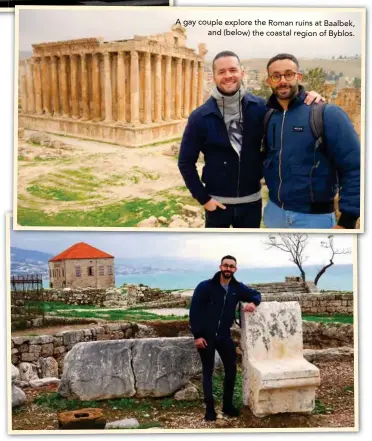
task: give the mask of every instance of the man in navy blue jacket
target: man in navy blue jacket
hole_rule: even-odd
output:
[[[237,262],[233,256],[228,255],[221,258],[220,272],[217,272],[213,278],[202,282],[196,287],[192,298],[190,310],[190,327],[195,339],[195,345],[200,355],[203,369],[203,388],[206,407],[205,421],[216,421],[216,414],[214,404],[212,375],[213,377],[215,350],[217,350],[223,363],[225,372],[223,399],[223,412],[230,416],[238,416],[240,411],[233,406],[233,396],[236,374],[236,348],[231,336],[230,329],[234,321],[236,305],[239,301],[246,302],[243,311],[251,313],[255,311],[256,306],[261,303],[261,294],[257,291],[248,287],[234,278],[234,274],[237,270]]]
[[[268,74],[267,83],[274,92],[267,103],[274,111],[267,125],[266,138],[266,158],[264,164],[264,177],[269,190],[269,200],[264,212],[264,222],[267,227],[274,228],[331,228],[336,226],[334,200],[336,192],[340,192],[339,208],[341,215],[336,228],[355,228],[356,222],[360,215],[360,142],[347,113],[337,106],[328,103],[323,109],[323,143],[319,146],[311,129],[310,120],[311,107],[304,105],[305,91],[300,84],[302,77],[297,59],[291,54],[279,54],[269,60],[267,66]]]
[[[264,117],[267,111],[265,99],[245,92],[242,82],[244,74],[239,58],[234,52],[224,51],[217,54],[213,61],[213,74],[215,86],[212,90],[212,96],[201,106],[192,112],[184,132],[180,150],[178,165],[187,187],[195,199],[205,208],[206,228],[260,228],[262,207],[261,186],[260,182],[263,176],[261,145]],[[196,166],[200,151],[204,154],[205,165],[200,179]],[[311,92],[305,102],[309,104],[320,95]]]

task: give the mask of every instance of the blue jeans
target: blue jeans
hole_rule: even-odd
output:
[[[269,200],[264,209],[264,223],[267,228],[298,228],[329,229],[336,225],[335,213],[327,213],[319,214],[303,213],[282,209]]]

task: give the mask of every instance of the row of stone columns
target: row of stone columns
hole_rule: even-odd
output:
[[[105,122],[113,122],[113,104],[112,63],[110,52],[92,54],[91,71],[89,76],[87,59],[87,54],[54,56],[50,57],[50,71],[47,57],[34,57],[20,64],[20,89],[22,101],[22,112],[26,113],[85,120],[101,121],[100,59],[103,55],[103,81]],[[117,52],[117,71],[116,80],[117,107],[116,122],[140,123],[140,93],[142,93],[143,114],[142,123],[149,124],[155,122],[170,121],[172,117],[172,72],[175,77],[174,119],[188,118],[191,111],[203,103],[203,85],[204,70],[203,63],[197,60],[175,58],[172,71],[172,56],[155,54],[153,65],[151,61],[151,53],[143,52],[143,83],[144,90],[140,91],[140,62],[139,52],[132,49],[129,53],[130,91],[130,115],[126,115],[127,111],[126,100],[128,93],[125,80],[126,66],[126,51]],[[89,103],[88,77],[91,77],[91,103]],[[154,83],[152,89],[152,67],[154,71]],[[68,58],[70,62],[69,77],[67,68]],[[164,56],[164,64],[161,63]]]

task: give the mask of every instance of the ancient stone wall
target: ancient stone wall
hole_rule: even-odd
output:
[[[122,323],[120,324],[106,324],[79,330],[65,331],[51,335],[11,337],[11,356],[12,364],[17,365],[22,362],[26,362],[37,363],[40,358],[54,357],[57,360],[60,374],[62,372],[63,364],[63,360],[67,352],[76,344],[80,342],[103,340],[110,340],[127,339],[132,338],[141,331],[141,327],[134,323]]]
[[[331,101],[335,104],[341,107],[348,115],[352,122],[355,129],[359,136],[361,135],[361,90],[362,89],[358,88],[347,87],[340,90],[337,95],[335,99]]]
[[[292,301],[297,301],[300,303],[302,315],[332,315],[336,314],[349,315],[353,315],[353,300],[354,298],[352,293],[336,293],[304,294],[300,293],[274,294],[262,294],[262,301],[277,301],[281,302]]]

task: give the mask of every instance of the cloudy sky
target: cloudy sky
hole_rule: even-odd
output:
[[[270,57],[279,52],[290,52],[301,58],[330,58],[341,54],[349,56],[361,53],[362,25],[362,17],[360,12],[344,12],[331,10],[279,9],[269,8],[263,9],[211,8],[122,8],[118,10],[89,9],[67,10],[41,10],[21,10],[19,17],[19,50],[24,51],[32,51],[31,44],[43,42],[93,37],[103,37],[106,41],[133,38],[134,34],[144,36],[168,31],[178,19],[187,26],[187,46],[197,49],[198,43],[206,43],[209,52],[206,58],[211,60],[217,52],[227,49],[235,51],[243,58],[255,58]],[[252,21],[252,26],[241,26],[225,25],[221,27],[231,30],[237,29],[243,31],[256,29],[264,32],[269,31],[289,30],[289,26],[256,26],[253,22],[257,19],[268,22],[268,20],[301,22],[304,20],[313,22],[313,26],[295,26],[292,30],[319,32],[323,30],[343,30],[354,33],[352,37],[341,37],[320,36],[309,38],[294,37],[226,36],[208,36],[208,30],[219,30],[221,26],[198,25],[198,21]],[[315,22],[321,20],[324,25],[324,19],[336,23],[338,19],[344,22],[352,21],[355,27],[316,27]],[[196,21],[194,27],[189,23]]]
[[[41,251],[56,255],[77,242],[85,242],[113,255],[117,258],[146,258],[153,257],[155,263],[158,257],[169,258],[180,258],[213,262],[227,254],[235,255],[240,265],[255,267],[267,267],[290,266],[287,255],[280,251],[273,249],[269,250],[265,244],[268,240],[268,234],[236,233],[208,233],[124,232],[48,231],[11,231],[11,246],[25,249]],[[310,234],[308,239],[309,243],[305,253],[309,258],[306,265],[314,265],[321,264],[327,261],[329,252],[320,246],[321,241],[327,239],[327,235]],[[338,235],[334,236],[334,244],[339,249],[352,248],[352,235]],[[351,264],[353,260],[352,254],[337,256],[337,264]]]

